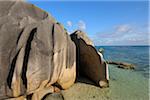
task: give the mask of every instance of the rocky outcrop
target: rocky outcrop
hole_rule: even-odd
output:
[[[77,72],[78,70],[80,71],[78,72],[77,73],[78,77],[80,75],[84,75],[91,79],[93,81],[98,85],[101,87],[107,87],[108,85],[108,69],[107,64],[103,61],[102,61],[101,57],[98,53],[94,47],[93,43],[92,42],[86,35],[87,34],[81,31],[78,30],[76,31],[72,34],[71,33],[71,38],[74,42],[76,44],[77,56],[76,54],[77,60],[77,70],[78,68]]]
[[[76,75],[76,50],[75,45],[71,40],[67,33],[61,25],[55,21],[53,17],[44,11],[34,6],[34,5],[19,1],[0,1],[0,99],[4,99],[13,97],[18,98],[25,98],[29,95],[34,100],[38,100],[42,98],[49,93],[54,92],[54,87],[56,84],[63,89],[67,89],[74,83]]]
[[[135,69],[135,65],[129,63],[123,62],[119,62],[111,61],[107,61],[108,65],[109,64],[117,65],[118,68],[127,69]]]

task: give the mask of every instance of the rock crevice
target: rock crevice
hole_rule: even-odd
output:
[[[25,48],[25,52],[23,64],[22,70],[22,74],[21,77],[23,81],[23,83],[27,89],[27,79],[26,75],[28,63],[30,52],[31,47],[31,43],[34,37],[34,35],[37,31],[37,28],[35,28],[33,29],[32,30],[29,37],[28,38]]]
[[[16,55],[13,59],[11,63],[11,65],[7,79],[7,83],[9,88],[11,89],[12,78],[14,73],[16,63],[18,55],[20,51],[21,50],[19,50]]]

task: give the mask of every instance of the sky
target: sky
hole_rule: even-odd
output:
[[[149,39],[149,30],[150,28],[148,24],[149,20],[148,18],[149,16],[148,9],[149,11],[149,2],[145,0],[140,1],[136,0],[122,0],[113,1],[109,0],[105,1],[96,1],[78,0],[74,1],[64,0],[27,0],[27,2],[31,3],[46,11],[54,17],[58,22],[62,23],[69,33],[73,33],[74,31],[78,29],[84,31],[94,43],[96,46],[103,45],[148,45]]]

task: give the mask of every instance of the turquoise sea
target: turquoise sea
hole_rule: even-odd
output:
[[[94,100],[99,100],[99,98],[104,97],[104,98],[100,100],[150,100],[150,89],[149,70],[149,49],[150,47],[148,46],[97,46],[96,49],[103,48],[104,50],[104,56],[106,60],[116,61],[125,62],[131,63],[135,65],[135,70],[129,70],[117,68],[115,65],[109,65],[109,71],[110,79],[109,81],[110,85],[109,89],[103,89],[104,92],[103,95],[96,99]]]
[[[97,51],[99,48],[103,48],[104,50],[104,55],[105,59],[111,61],[126,62],[133,64],[136,66],[134,71],[140,73],[138,74],[142,74],[145,78],[149,78],[149,63],[150,59],[149,58],[150,46],[96,46]]]

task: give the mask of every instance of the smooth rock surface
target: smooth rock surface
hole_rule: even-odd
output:
[[[76,73],[78,74],[76,75],[84,75],[91,79],[93,81],[98,85],[101,87],[102,87],[104,86],[99,83],[102,83],[99,81],[102,81],[106,83],[105,86],[104,85],[105,88],[107,83],[107,87],[108,85],[108,81],[107,77],[108,73],[107,74],[108,70],[107,72],[108,69],[106,63],[103,61],[102,60],[100,56],[94,47],[94,46],[91,40],[87,37],[86,33],[85,33],[81,31],[78,30],[76,31],[75,32],[71,34],[71,39],[75,42],[77,49],[76,48],[77,52],[77,69],[80,71]]]
[[[26,2],[20,1],[0,1],[0,99],[8,98],[13,97],[18,97],[24,95],[28,95],[32,93],[38,94],[40,92],[42,96],[49,92],[53,92],[53,90],[47,90],[52,84],[57,83],[62,89],[66,89],[70,87],[74,83],[76,75],[76,50],[75,45],[70,38],[70,37],[64,29],[51,15],[31,4],[27,4]]]

